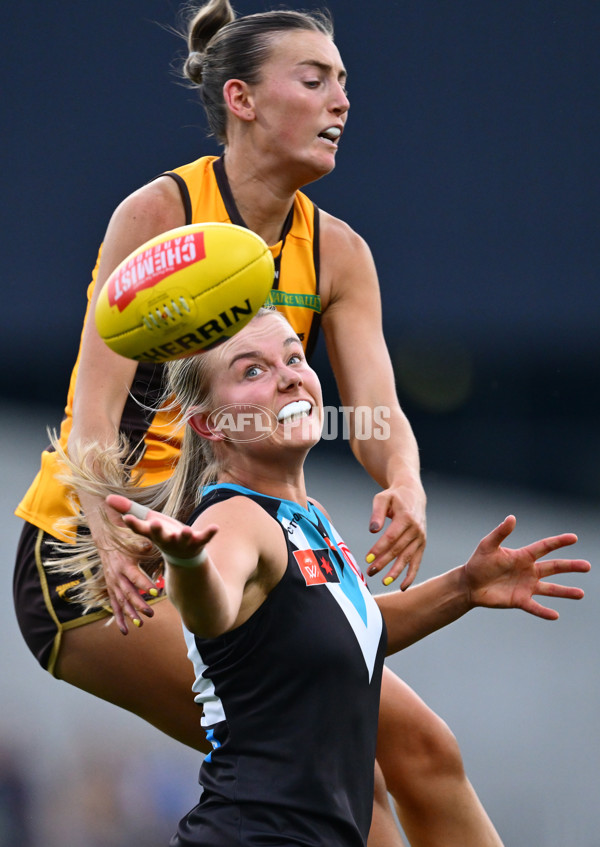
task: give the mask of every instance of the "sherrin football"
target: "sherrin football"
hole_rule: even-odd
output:
[[[95,319],[99,334],[114,352],[133,360],[156,363],[184,357],[215,346],[233,335],[248,323],[267,299],[273,284],[274,264],[272,255],[266,243],[252,231],[232,224],[212,222],[185,226],[170,230],[150,240],[138,248],[113,271],[100,293],[95,310]]]

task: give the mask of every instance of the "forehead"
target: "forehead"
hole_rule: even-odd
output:
[[[252,320],[229,340],[215,349],[220,366],[228,367],[232,359],[244,352],[261,353],[267,354],[275,350],[280,350],[290,338],[297,338],[296,334],[288,322],[278,312],[261,316]]]
[[[291,68],[314,65],[330,68],[336,76],[345,76],[346,72],[338,49],[332,39],[320,32],[305,30],[293,30],[282,33],[276,33],[273,38],[272,45],[269,57],[263,66],[264,73],[268,73],[269,67],[273,68],[285,66]]]

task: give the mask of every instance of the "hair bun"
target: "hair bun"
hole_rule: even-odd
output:
[[[198,85],[202,84],[203,70],[203,64],[204,54],[197,51],[190,51],[184,65],[184,74],[192,82]]]

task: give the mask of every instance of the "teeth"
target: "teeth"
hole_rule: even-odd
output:
[[[341,134],[341,130],[337,127],[331,127],[319,134],[321,136],[329,140],[334,141],[338,139]]]
[[[287,421],[294,417],[308,414],[311,410],[311,405],[306,401],[295,401],[288,404],[282,408],[278,414],[277,418],[279,422]]]

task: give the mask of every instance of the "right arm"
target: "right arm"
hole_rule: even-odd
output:
[[[122,515],[124,523],[141,536],[153,542],[163,554],[170,600],[178,610],[185,626],[192,633],[204,638],[214,638],[240,625],[256,611],[282,576],[287,565],[287,549],[278,526],[258,505],[244,498],[234,498],[211,506],[197,518],[191,527],[171,517],[149,509],[143,519],[130,513],[132,501],[119,495],[110,495],[106,502]]]
[[[151,238],[169,229],[185,224],[185,215],[177,186],[171,178],[164,177],[144,186],[124,200],[114,212],[106,232],[95,286],[82,339],[73,406],[73,424],[68,446],[96,442],[102,445],[114,444],[118,437],[121,417],[138,364],[112,352],[98,335],[94,318],[95,305],[100,291],[110,274],[132,251]],[[140,624],[140,613],[151,616],[152,610],[139,594],[153,589],[153,583],[140,570],[135,560],[111,549],[100,510],[104,501],[92,495],[78,492],[81,506],[102,559],[110,602],[118,625],[123,633],[127,633],[126,615]],[[108,510],[109,518],[116,523],[121,522],[118,513]]]

